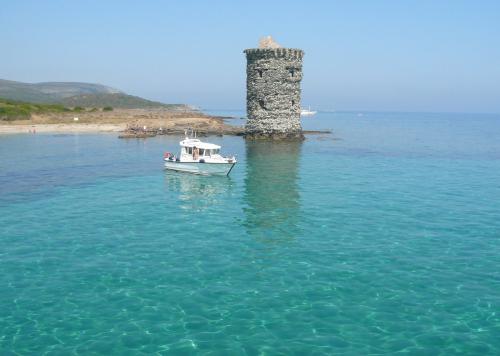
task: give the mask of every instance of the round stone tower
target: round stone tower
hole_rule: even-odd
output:
[[[301,94],[300,84],[302,77],[302,61],[304,53],[301,49],[282,48],[274,42],[270,36],[260,41],[260,48],[244,50],[247,60],[247,123],[245,129],[247,138],[303,138],[300,116],[301,106],[300,98]]]

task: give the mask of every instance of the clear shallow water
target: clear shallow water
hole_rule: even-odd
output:
[[[321,114],[303,123],[306,128],[332,128],[335,135],[310,136],[305,142],[283,144],[247,143],[238,137],[210,138],[223,144],[225,152],[237,153],[240,161],[230,177],[202,177],[164,172],[161,168],[162,153],[177,146],[178,138],[161,137],[145,140],[119,140],[113,135],[35,135],[0,136],[0,353],[39,354],[48,353],[167,354],[387,354],[406,351],[412,354],[500,354],[500,140],[500,117],[482,115],[334,113]]]

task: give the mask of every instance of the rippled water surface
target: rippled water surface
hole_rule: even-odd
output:
[[[238,137],[210,137],[211,142],[222,143],[224,151],[237,154],[240,162],[229,177],[202,177],[162,171],[162,152],[177,148],[177,137],[160,137],[144,140],[119,140],[113,135],[0,135],[0,354],[207,354],[216,355],[389,354],[399,352],[423,355],[500,354],[500,116],[490,115],[324,113],[303,121],[306,128],[332,128],[335,134],[310,136],[304,143],[250,143]]]

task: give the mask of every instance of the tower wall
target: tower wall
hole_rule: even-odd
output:
[[[302,129],[300,121],[301,104],[300,100],[301,94],[300,84],[302,77],[302,61],[304,53],[301,49],[277,48],[245,49],[247,61],[247,114],[246,135],[251,138],[270,137],[302,137]]]

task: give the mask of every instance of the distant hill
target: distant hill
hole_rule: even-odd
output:
[[[110,106],[116,108],[156,108],[163,107],[171,109],[180,109],[185,107],[185,105],[177,104],[165,104],[158,102],[151,101],[135,96],[119,93],[101,93],[99,94],[86,94],[68,97],[60,100],[59,103],[71,107],[79,106],[84,107],[101,107]]]
[[[138,97],[129,95],[123,92],[113,88],[98,84],[74,82],[59,82],[25,83],[0,79],[0,98],[33,103],[48,104],[61,104],[67,106],[98,107],[102,107],[109,106],[117,108],[156,108],[163,107],[171,109],[183,108],[186,106],[179,104],[165,104],[158,102],[151,101]]]
[[[86,94],[103,94],[122,93],[121,91],[102,85],[98,84],[71,82],[57,82],[25,83],[0,79],[0,97],[13,100],[42,103],[53,103],[68,97]]]

